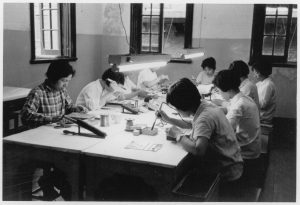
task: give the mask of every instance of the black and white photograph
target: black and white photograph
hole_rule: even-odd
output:
[[[94,0],[46,1],[4,0],[0,2],[2,32],[1,37],[2,113],[2,157],[1,204],[54,201],[61,202],[83,202],[140,204],[144,203],[193,204],[199,202],[297,202],[297,102],[297,27],[298,5],[295,0],[267,1],[151,0],[98,1]]]

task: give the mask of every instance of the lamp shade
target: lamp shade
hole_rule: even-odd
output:
[[[182,55],[182,58],[185,59],[190,59],[204,56],[204,48],[189,48],[191,49],[186,49],[187,53]]]
[[[137,70],[145,68],[152,68],[165,66],[170,60],[171,59],[170,55],[164,54],[148,54],[128,55],[124,55],[121,54],[117,55],[109,55],[108,62],[109,60],[109,64],[114,65],[114,64],[118,66],[121,72],[122,71],[130,71]]]

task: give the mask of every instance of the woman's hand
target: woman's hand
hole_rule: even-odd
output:
[[[164,111],[160,110],[157,110],[159,111],[155,111],[157,112],[155,113],[157,117],[168,123],[170,122],[170,118]]]
[[[81,105],[77,105],[79,106],[75,107],[75,112],[83,113],[87,113],[88,111],[89,110],[85,107]]]
[[[176,140],[177,142],[177,139],[182,135],[182,131],[177,127],[175,126],[171,126],[173,127],[168,128],[165,130],[166,134],[169,138],[173,138],[175,142]]]

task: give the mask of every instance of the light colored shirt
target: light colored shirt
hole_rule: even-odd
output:
[[[260,121],[258,108],[253,99],[245,95],[241,92],[237,93],[230,101],[228,108],[227,106],[228,111],[226,116],[236,133],[236,136],[242,151],[242,157],[245,159],[251,159],[258,158],[261,152],[260,129]]]
[[[96,80],[91,82],[84,87],[80,92],[78,96],[76,101],[76,105],[81,105],[85,107],[90,110],[94,110],[99,109],[105,105],[106,103],[107,102],[115,98],[115,97],[111,91],[110,93],[105,89],[103,88],[101,84],[99,79]]]
[[[248,96],[253,99],[256,104],[260,110],[260,108],[259,101],[258,92],[256,85],[247,78],[243,81],[242,81],[239,88],[242,93],[247,96]]]
[[[139,73],[137,83],[137,87],[143,89],[147,88],[143,85],[143,82],[152,81],[158,78],[157,73],[152,71],[150,70],[152,69],[147,68],[143,70]]]
[[[257,83],[256,84],[258,91],[259,100],[260,108],[260,119],[261,123],[268,124],[272,124],[272,121],[275,113],[276,107],[276,87],[270,77],[269,77],[265,79],[264,80]]]
[[[124,86],[123,86],[126,90],[123,92],[126,94],[128,94],[132,92],[132,88],[133,89],[138,87],[132,82],[128,76],[125,77]]]
[[[209,76],[205,73],[207,72],[201,71],[198,75],[196,79],[196,83],[199,84],[203,84],[207,85],[208,84],[212,84],[212,82],[215,76],[214,75],[210,76]]]
[[[243,161],[242,159],[241,152],[239,145],[232,127],[228,121],[223,111],[214,105],[203,100],[202,101],[194,116],[192,125],[192,129],[191,140],[196,141],[200,137],[206,137],[209,141],[209,146],[216,154],[218,163],[220,163],[223,167],[227,167]],[[238,174],[241,174],[242,170],[240,170]]]

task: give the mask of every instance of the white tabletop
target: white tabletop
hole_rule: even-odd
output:
[[[20,144],[24,144],[35,147],[46,147],[50,149],[60,150],[68,152],[78,152],[102,141],[103,139],[87,137],[80,136],[66,135],[62,133],[64,129],[55,129],[53,125],[46,125],[33,129],[29,130],[3,138],[3,141],[10,142],[14,142]],[[71,131],[76,131],[79,129],[75,125],[67,129]],[[89,132],[83,128],[81,132]]]
[[[27,88],[23,88],[15,87],[4,86],[3,89],[3,101],[8,101],[17,99],[27,97],[27,96],[29,93],[31,89]]]
[[[124,120],[126,114],[123,114],[123,120],[118,124],[112,124],[108,127],[100,128],[104,131],[112,130],[106,139],[102,142],[83,150],[83,153],[90,156],[95,156],[111,158],[118,159],[126,161],[130,161],[138,163],[143,163],[155,165],[164,167],[173,168],[179,165],[179,164],[188,153],[179,145],[170,141],[166,140],[165,127],[160,127],[156,126],[158,129],[158,134],[155,136],[150,136],[142,134],[138,136],[134,136],[132,132],[125,131],[126,124],[126,120]],[[128,118],[134,118],[134,124],[144,124],[151,127],[155,119],[154,112],[151,112],[138,115],[128,115],[127,119]],[[131,143],[132,141],[137,145],[143,146],[147,144],[152,145],[156,144],[160,144],[163,146],[157,151],[150,151],[131,149],[124,148]]]

